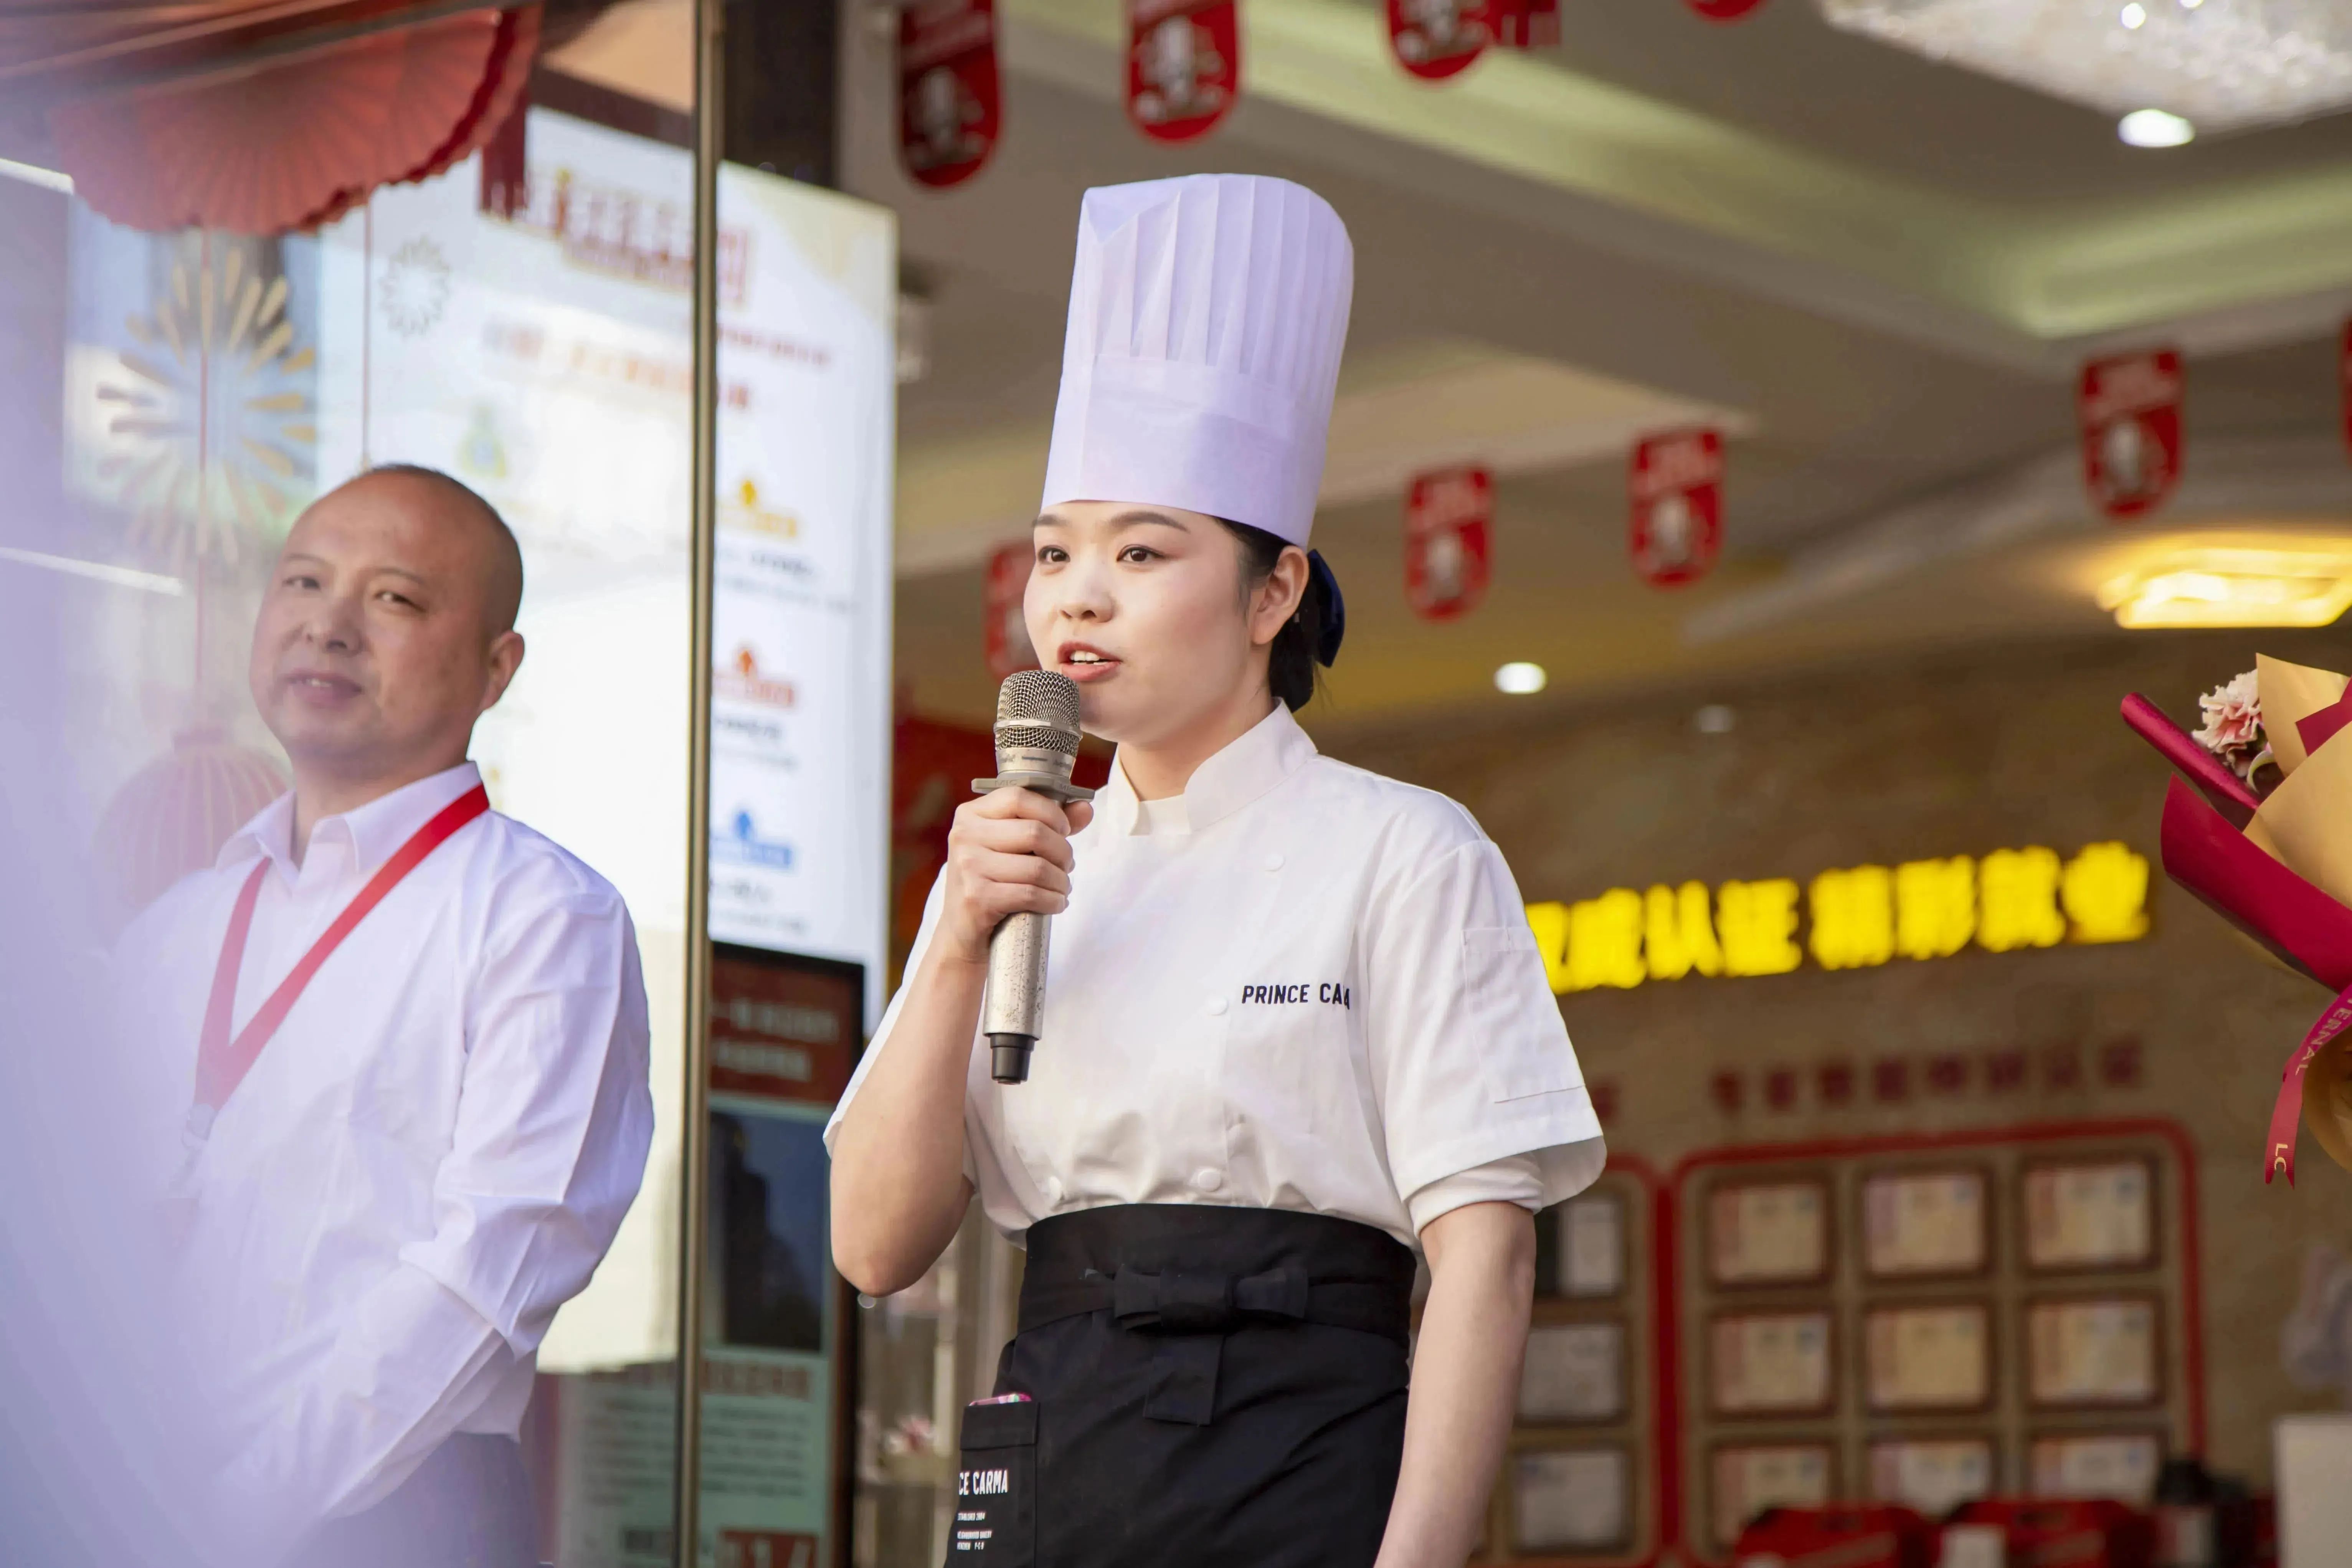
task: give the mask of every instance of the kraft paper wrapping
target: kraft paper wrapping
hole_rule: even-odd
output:
[[[2307,754],[2297,729],[2300,721],[2341,700],[2348,685],[2347,676],[2258,655],[2257,680],[2265,735],[2285,777],[2259,807],[2244,830],[2249,841],[2341,903],[2352,907],[2352,738],[2341,734]],[[2332,1161],[2352,1171],[2352,1032],[2331,1041],[2304,1071],[2303,1122]]]
[[[2257,684],[2266,737],[2282,771],[2291,777],[2305,761],[2306,754],[2296,727],[2299,721],[2339,700],[2347,687],[2347,676],[2257,655]]]

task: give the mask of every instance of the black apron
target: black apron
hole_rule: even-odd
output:
[[[1030,1229],[1018,1334],[1001,1358],[995,1391],[1031,1398],[967,1406],[950,1568],[1368,1568],[1378,1553],[1402,1462],[1413,1254],[1381,1230],[1354,1222],[1306,1213],[1193,1205],[1112,1206],[1048,1218]]]
[[[519,1445],[513,1438],[461,1433],[446,1439],[388,1497],[366,1510],[330,1521],[310,1535],[292,1556],[287,1568],[537,1568],[536,1521],[530,1488]]]

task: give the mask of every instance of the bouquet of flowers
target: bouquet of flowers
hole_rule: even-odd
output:
[[[2188,732],[2138,693],[2123,700],[2123,718],[2181,773],[2168,785],[2159,833],[2166,874],[2280,960],[2337,994],[2286,1064],[2270,1124],[2264,1180],[2283,1172],[2293,1184],[2298,1121],[2307,1121],[2315,1139],[2337,1163],[2352,1170],[2352,738],[2338,738],[2352,722],[2347,676],[2263,657],[2256,668],[2200,699],[2202,729]]]

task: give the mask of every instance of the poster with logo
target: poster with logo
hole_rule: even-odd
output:
[[[2078,406],[2086,488],[2093,504],[2112,521],[2129,521],[2156,510],[2178,484],[2182,458],[2182,364],[2179,352],[2168,349],[2091,361],[2084,365],[2079,384]]]
[[[984,652],[991,677],[1000,681],[1018,670],[1037,668],[1040,661],[1026,629],[1024,609],[1025,587],[1034,558],[1034,547],[1025,539],[1005,544],[993,552],[987,565],[984,582]]]
[[[1710,427],[1660,434],[1636,443],[1629,466],[1629,553],[1636,573],[1656,586],[1678,586],[1703,577],[1717,559],[1721,544],[1723,457],[1720,433]]]
[[[541,1350],[541,1396],[558,1443],[541,1485],[556,1498],[560,1559],[572,1568],[646,1568],[668,1562],[681,1182],[692,484],[692,160],[686,150],[534,109],[524,195],[510,218],[480,210],[478,168],[385,192],[320,237],[316,431],[320,483],[393,459],[434,466],[470,484],[507,517],[525,552],[524,667],[507,698],[481,721],[474,745],[497,805],[569,847],[620,888],[636,921],[654,1029],[655,1142],[642,1193],[590,1286],[558,1314]],[[854,994],[835,1037],[853,1037],[879,1010],[887,889],[895,231],[887,211],[730,164],[720,177],[719,505],[713,635],[711,921],[719,941],[809,955]],[[829,1340],[775,1342],[827,1255],[806,1206],[823,1204],[822,1105],[750,1092],[712,1130],[714,1160],[736,1150],[738,1190],[772,1187],[777,1282],[751,1311],[740,1356],[713,1356],[707,1373],[708,1562],[785,1563],[825,1546],[833,1440]],[[768,1060],[782,1081],[798,1042],[786,1036]]]
[[[1491,39],[1486,15],[1489,5],[1506,0],[1387,0],[1386,9],[1392,53],[1406,71],[1425,80],[1441,80],[1458,73],[1475,61]]]
[[[917,0],[899,12],[900,150],[908,176],[924,184],[940,188],[957,185],[977,174],[990,157],[1001,129],[1001,85],[996,54],[993,0]]]
[[[1416,615],[1430,620],[1451,620],[1473,609],[1483,598],[1489,578],[1490,532],[1493,486],[1490,473],[1483,468],[1466,467],[1417,475],[1409,484],[1405,505],[1404,560],[1406,600]]]
[[[1236,0],[1126,0],[1129,26],[1128,108],[1130,121],[1148,136],[1165,142],[1186,142],[1204,134],[1232,108],[1240,88],[1240,42]]]
[[[727,500],[718,518],[711,774],[711,934],[716,939],[864,965],[868,1024],[879,1016],[886,915],[895,363],[893,336],[897,278],[894,219],[884,208],[730,165],[721,190],[722,221],[742,232],[740,303],[721,312],[719,469]]]

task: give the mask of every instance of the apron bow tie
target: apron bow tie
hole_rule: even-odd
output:
[[[1151,1274],[1123,1268],[1112,1279],[1112,1317],[1124,1329],[1181,1334],[1228,1333],[1252,1319],[1306,1320],[1309,1305],[1309,1281],[1303,1268],[1286,1265],[1239,1279],[1225,1275],[1172,1272]]]

